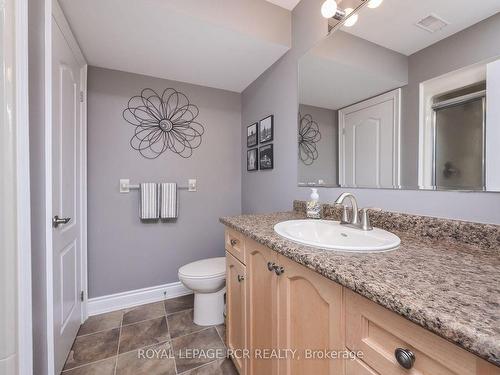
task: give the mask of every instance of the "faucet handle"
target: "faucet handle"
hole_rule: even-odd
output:
[[[367,208],[362,208],[361,213],[361,226],[363,230],[368,231],[373,230],[369,216],[368,212],[369,210],[376,211],[381,211],[381,209],[380,208],[370,207],[365,207]]]

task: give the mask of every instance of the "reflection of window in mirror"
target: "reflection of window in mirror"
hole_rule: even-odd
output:
[[[337,29],[338,21],[328,20],[334,32],[309,50],[299,61],[299,102],[301,115],[310,114],[318,124],[322,136],[315,146],[318,156],[311,165],[306,165],[300,157],[300,124],[299,124],[298,184],[315,184],[335,174],[335,182],[345,187],[449,189],[500,191],[500,114],[500,42],[500,3],[496,1],[476,2],[473,8],[458,8],[445,0],[421,0],[409,13],[406,3],[399,0],[385,0],[375,9],[365,7],[360,10],[356,23]],[[320,116],[321,112],[334,113],[336,130],[333,134],[334,142],[321,143],[331,139]],[[343,0],[338,6],[346,8]]]

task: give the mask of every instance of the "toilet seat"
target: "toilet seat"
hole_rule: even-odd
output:
[[[225,277],[226,269],[226,264],[225,257],[220,257],[214,258],[205,259],[193,262],[183,266],[178,271],[179,277],[187,278],[192,279],[207,279]]]

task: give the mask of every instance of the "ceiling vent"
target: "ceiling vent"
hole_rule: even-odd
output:
[[[449,25],[449,23],[440,17],[434,14],[430,14],[430,15],[425,17],[416,23],[417,26],[431,33],[433,33],[440,30]]]

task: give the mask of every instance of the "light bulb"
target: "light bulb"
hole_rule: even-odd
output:
[[[383,0],[370,0],[367,6],[370,8],[376,8],[381,5],[381,2],[382,4]]]
[[[358,14],[355,14],[349,17],[348,18],[344,24],[347,27],[352,27],[358,20]],[[350,15],[353,11],[355,9],[351,8],[347,8],[345,9],[346,17]]]
[[[321,8],[321,13],[324,18],[331,18],[336,14],[337,10],[337,4],[335,0],[325,0]]]

